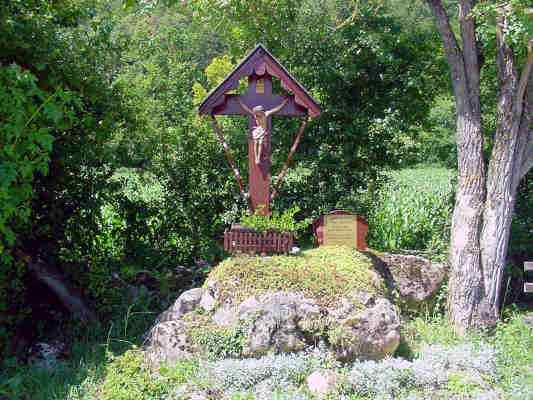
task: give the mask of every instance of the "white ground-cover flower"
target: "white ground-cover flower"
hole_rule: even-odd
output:
[[[475,344],[470,343],[466,343],[453,346],[432,345],[423,348],[418,360],[434,367],[454,371],[459,371],[476,372],[480,374],[495,377],[496,375],[496,350],[491,346],[484,343]]]
[[[496,378],[496,352],[492,347],[483,343],[479,344],[463,344],[452,346],[433,345],[424,347],[419,357],[412,361],[401,359],[389,358],[379,362],[373,361],[363,361],[354,363],[348,376],[349,389],[358,395],[384,399],[398,398],[414,390],[428,391],[445,386],[451,372],[462,373],[473,381],[478,382],[481,388],[490,388],[486,380]]]
[[[205,373],[207,378],[218,388],[226,392],[236,392],[240,391],[253,390],[255,386],[263,382],[267,381],[269,386],[273,391],[277,388],[285,388],[297,385],[304,381],[305,379],[319,363],[318,359],[314,355],[307,353],[299,353],[297,354],[288,354],[268,355],[258,359],[253,358],[240,360],[236,359],[227,359],[209,363],[206,366]]]
[[[235,394],[253,394],[253,398],[259,400],[306,400],[312,398],[304,388],[307,377],[315,370],[335,370],[339,379],[337,398],[347,399],[354,395],[377,399],[425,399],[428,393],[437,392],[448,393],[447,385],[452,376],[459,374],[469,381],[475,383],[480,389],[470,395],[481,399],[486,395],[492,400],[493,392],[489,382],[497,379],[496,368],[496,353],[494,348],[484,343],[451,346],[433,345],[424,347],[417,358],[411,361],[400,358],[389,358],[379,361],[359,361],[352,364],[342,366],[334,361],[320,346],[310,352],[270,355],[257,359],[227,359],[216,361],[207,361],[201,366],[202,376],[209,386],[225,393],[228,398]]]
[[[363,361],[354,363],[348,378],[354,392],[358,395],[379,398],[392,398],[396,397],[406,389],[414,386],[415,381],[412,369],[412,363],[406,360],[402,359],[387,358],[379,362],[373,361]]]

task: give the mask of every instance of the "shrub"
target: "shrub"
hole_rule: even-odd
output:
[[[375,206],[370,212],[369,217],[370,230],[369,235],[369,245],[374,248],[386,251],[396,251],[405,249],[427,251],[434,255],[444,253],[448,244],[450,225],[454,194],[454,172],[448,169],[435,167],[421,167],[390,172],[386,181],[378,191],[374,202]]]
[[[4,66],[0,65],[0,134],[0,356],[5,351],[4,347],[9,338],[12,327],[26,317],[30,310],[24,303],[25,287],[24,277],[26,273],[25,262],[21,262],[19,257],[15,257],[12,251],[18,240],[25,240],[31,223],[32,209],[31,201],[34,194],[33,182],[36,175],[47,175],[54,139],[53,133],[65,130],[69,125],[64,113],[73,97],[71,93],[58,88],[51,94],[39,88],[37,77],[28,71],[15,64]]]
[[[241,325],[234,327],[219,327],[215,325],[201,326],[194,327],[190,330],[189,334],[194,344],[202,349],[210,359],[220,359],[232,357],[239,357],[242,353],[245,340],[245,335],[246,327]]]
[[[118,357],[110,357],[111,362],[107,366],[104,381],[102,385],[102,400],[121,400],[156,399],[157,395],[161,393],[160,383],[152,378],[149,371],[142,366],[143,357],[141,352],[134,350],[130,350]]]
[[[296,221],[294,217],[300,211],[300,207],[294,206],[281,213],[281,212],[275,210],[269,215],[262,215],[257,211],[252,215],[242,215],[241,224],[246,227],[256,230],[260,232],[265,232],[271,230],[281,232],[295,232],[303,230],[310,224],[310,220]]]

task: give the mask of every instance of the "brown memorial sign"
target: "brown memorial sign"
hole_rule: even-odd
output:
[[[357,216],[348,214],[344,215],[337,215],[333,214],[324,216],[324,232],[323,245],[344,245],[352,247],[356,247],[357,243]]]
[[[366,235],[368,231],[368,225],[362,217],[352,213],[342,210],[335,210],[328,214],[323,215],[314,222],[313,226],[317,244],[320,245],[343,245],[356,248],[360,250],[365,250],[367,246],[366,243]]]

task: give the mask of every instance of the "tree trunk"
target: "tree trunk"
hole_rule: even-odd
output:
[[[96,317],[87,304],[77,289],[73,287],[57,269],[44,263],[38,259],[35,261],[28,256],[24,256],[27,260],[29,272],[39,281],[45,285],[54,293],[64,306],[71,314],[75,318],[83,322],[95,321]]]
[[[498,106],[498,125],[488,173],[486,177],[483,150],[483,136],[481,124],[479,67],[474,22],[469,15],[473,5],[473,0],[460,0],[459,5],[459,22],[463,49],[458,45],[441,0],[427,0],[436,20],[450,68],[457,112],[458,184],[452,223],[450,258],[451,270],[448,303],[449,318],[458,332],[463,333],[469,328],[494,324],[498,317],[500,287],[507,250],[512,215],[518,183],[533,164],[533,135],[529,130],[531,108],[528,103],[524,112],[524,99],[533,59],[530,43],[527,62],[519,83],[513,63],[512,50],[506,45],[504,37],[506,18],[503,14],[498,18],[497,31],[498,65],[501,91]]]
[[[485,174],[483,160],[480,156],[482,149],[483,141],[480,124],[471,114],[458,112],[457,133],[458,157],[458,183],[451,230],[450,262],[451,268],[448,303],[448,307],[450,320],[461,333],[469,326],[482,324],[481,307],[485,295],[481,269],[481,259],[479,248],[485,190]]]
[[[517,188],[521,179],[529,140],[529,128],[531,116],[531,107],[526,90],[528,78],[531,74],[531,67],[532,57],[530,48],[529,59],[525,66],[520,81],[514,64],[512,49],[505,43],[506,17],[502,15],[497,18],[497,59],[500,90],[498,105],[499,122],[496,133],[489,166],[487,181],[487,196],[484,213],[483,227],[481,237],[481,248],[484,282],[487,294],[488,310],[492,317],[497,319],[499,314],[502,276],[505,266],[513,212],[516,199]]]
[[[468,327],[481,324],[481,316],[482,302],[485,297],[479,245],[485,194],[485,169],[483,157],[483,135],[481,125],[481,117],[479,93],[479,67],[475,37],[474,22],[469,16],[473,1],[465,0],[461,1],[459,12],[463,50],[459,47],[445,11],[440,0],[427,0],[436,20],[438,29],[441,36],[450,68],[457,112],[456,138],[458,151],[458,184],[451,231],[450,262],[451,268],[448,303],[449,318],[458,331],[463,332]]]

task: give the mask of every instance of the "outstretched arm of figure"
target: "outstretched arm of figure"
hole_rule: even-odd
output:
[[[241,107],[242,108],[248,113],[251,114],[253,114],[253,112],[247,105],[243,103],[239,97],[237,97],[237,100]]]
[[[289,99],[290,98],[286,98],[281,104],[276,107],[272,109],[267,111],[266,114],[267,117],[279,111],[288,103]]]

